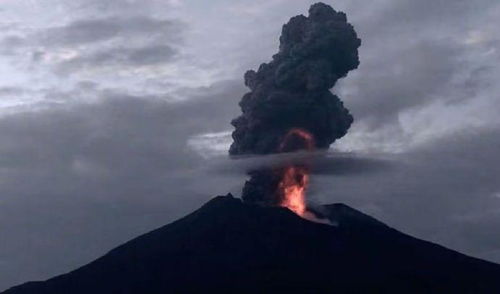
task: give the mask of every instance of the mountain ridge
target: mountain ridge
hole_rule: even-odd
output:
[[[114,293],[195,293],[215,291],[225,293],[325,293],[331,291],[338,293],[489,293],[500,292],[500,265],[467,256],[435,244],[406,235],[344,204],[324,205],[322,211],[334,225],[318,224],[301,218],[286,208],[268,207],[247,204],[229,195],[216,197],[192,213],[178,220],[136,238],[112,250],[100,258],[72,272],[41,282],[30,282],[9,289],[3,294]]]

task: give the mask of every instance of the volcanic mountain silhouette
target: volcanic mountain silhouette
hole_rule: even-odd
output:
[[[96,294],[215,293],[491,293],[500,293],[500,265],[470,257],[429,242],[419,240],[399,232],[376,220],[343,204],[324,205],[324,213],[333,225],[317,224],[301,218],[285,208],[251,205],[229,195],[216,197],[188,216],[137,238],[111,251],[97,260],[74,271],[43,282],[31,282],[6,290],[5,294]]]

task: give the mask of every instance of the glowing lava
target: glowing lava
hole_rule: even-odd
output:
[[[306,191],[309,181],[309,170],[307,166],[301,165],[289,165],[280,170],[281,178],[278,187],[279,206],[286,207],[302,217],[306,218]],[[315,149],[315,143],[313,135],[304,129],[293,128],[285,136],[280,146],[279,151],[282,152],[290,152],[302,150],[311,151]]]
[[[311,151],[315,149],[315,141],[313,135],[307,131],[303,129],[297,128],[293,128],[285,135],[279,147],[279,152],[291,152],[295,151],[304,150]]]
[[[309,181],[309,177],[308,173],[307,168],[299,166],[289,166],[284,169],[282,179],[278,186],[280,197],[280,201],[279,205],[288,208],[300,216],[305,217],[306,207],[305,193]]]

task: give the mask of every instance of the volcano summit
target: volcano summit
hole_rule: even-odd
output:
[[[115,249],[93,262],[74,271],[43,282],[31,282],[8,290],[2,294],[126,294],[203,293],[395,293],[471,293],[500,293],[500,265],[469,257],[428,242],[422,241],[401,233],[372,218],[345,205],[339,204],[323,206],[325,215],[335,226],[309,222],[283,207],[264,207],[245,203],[229,195],[215,198],[193,213],[177,221],[135,239]]]

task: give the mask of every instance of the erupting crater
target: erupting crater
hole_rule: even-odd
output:
[[[345,13],[337,11],[323,3],[315,3],[309,10],[308,16],[301,15],[291,18],[289,22],[283,26],[279,49],[270,62],[261,64],[256,71],[250,70],[245,73],[245,85],[251,90],[244,95],[239,103],[242,113],[230,123],[236,128],[232,134],[233,142],[228,152],[232,155],[262,155],[300,151],[312,151],[316,149],[328,149],[331,144],[345,135],[353,122],[353,118],[340,99],[330,91],[337,81],[359,66],[358,48],[362,44],[353,27],[347,20]],[[286,207],[303,217],[307,217],[306,193],[309,182],[310,170],[309,163],[293,163],[272,167],[256,168],[248,171],[250,178],[243,187],[242,198],[245,202],[261,205]]]
[[[298,165],[290,164],[279,170],[277,172],[281,180],[279,181],[278,188],[276,192],[279,200],[278,206],[286,207],[305,219],[307,210],[306,199],[306,192],[309,182],[309,168],[306,164]],[[313,135],[307,131],[299,128],[292,128],[285,136],[280,145],[278,152],[291,152],[303,150],[310,151],[315,150],[315,144]]]

